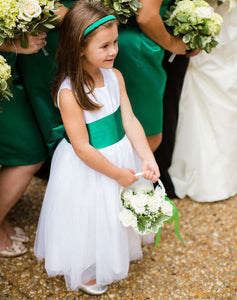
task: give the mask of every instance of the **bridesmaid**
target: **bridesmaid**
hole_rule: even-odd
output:
[[[50,90],[51,90],[51,86],[56,70],[55,55],[58,42],[59,32],[58,27],[48,32],[47,37],[47,44],[42,51],[28,56],[20,55],[18,59],[18,65],[25,89],[29,98],[29,100],[35,113],[38,123],[44,139],[47,145],[50,156],[61,138],[61,132],[62,126],[60,127],[62,123],[60,115],[57,109],[54,105]],[[60,15],[60,22],[61,22],[69,7],[75,1],[71,0],[63,0],[59,2],[62,4],[57,13]],[[31,68],[33,64],[34,68]]]
[[[119,34],[119,52],[114,64],[122,73],[124,77],[128,94],[135,114],[141,123],[147,136],[149,144],[153,152],[157,149],[161,141],[162,137],[163,109],[163,98],[166,81],[166,73],[162,65],[165,49],[176,54],[186,54],[186,45],[181,38],[177,38],[170,35],[166,29],[162,19],[163,15],[167,9],[170,0],[140,0],[142,7],[139,11],[136,17],[131,17],[127,24],[120,27]]]
[[[18,73],[16,69],[16,61],[17,57],[15,52],[24,54],[25,56],[38,51],[46,44],[45,38],[47,34],[43,33],[36,37],[28,36],[28,49],[21,48],[19,40],[15,40],[10,43],[4,42],[0,47],[1,55],[5,57],[12,70],[12,75],[14,79],[11,91],[14,97],[7,101],[5,100],[1,101],[2,112],[0,114],[0,257],[12,257],[21,255],[27,252],[27,247],[21,243],[26,243],[29,239],[21,228],[11,226],[7,219],[7,214],[19,199],[25,190],[33,176],[39,169],[48,155],[46,147],[39,129],[33,112],[30,104],[28,101]]]

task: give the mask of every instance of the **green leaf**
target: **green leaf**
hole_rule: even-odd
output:
[[[1,79],[0,86],[1,90],[6,90],[8,86],[6,81],[3,79],[2,81]]]
[[[119,3],[115,2],[114,1],[113,6],[115,10],[116,11],[120,11],[121,9],[121,5]]]
[[[2,45],[5,39],[1,36],[0,37],[0,45]]]
[[[55,26],[49,23],[47,23],[43,24],[44,27],[48,29],[52,29],[56,27]]]
[[[188,33],[184,35],[183,38],[183,42],[185,43],[189,43],[191,39],[191,37],[192,37],[190,33]]]
[[[205,38],[201,37],[203,36],[198,35],[195,39],[195,43],[196,42],[199,49],[204,49],[205,45]]]
[[[28,41],[25,34],[22,34],[20,41],[20,44],[22,48],[27,48],[28,46]]]

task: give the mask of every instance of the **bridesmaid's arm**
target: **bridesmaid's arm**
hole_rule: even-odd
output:
[[[61,2],[57,2],[57,5],[62,5],[57,9],[59,10],[55,11],[55,14],[60,16],[59,19],[60,24],[63,20],[63,19],[68,11],[68,8],[60,3]]]
[[[142,8],[138,10],[138,14],[136,17],[137,23],[141,30],[151,39],[165,49],[173,53],[178,54],[186,54],[186,47],[187,45],[183,42],[181,38],[177,38],[169,34],[169,33],[166,29],[162,19],[159,13],[161,4],[162,4],[162,0],[140,0],[141,5],[142,3]]]

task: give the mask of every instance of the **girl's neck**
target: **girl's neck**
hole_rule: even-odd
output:
[[[99,88],[104,86],[105,85],[104,81],[104,77],[100,69],[98,68],[96,71],[95,69],[93,73],[89,73],[93,79],[95,84],[95,88]]]
[[[95,88],[97,88],[104,87],[105,83],[104,82],[104,78],[102,73],[100,69],[98,67],[97,69],[89,70],[86,71],[90,74],[89,75],[93,78],[95,84]]]

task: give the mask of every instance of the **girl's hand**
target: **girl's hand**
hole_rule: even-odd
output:
[[[150,180],[154,183],[157,181],[160,176],[160,173],[159,168],[155,160],[151,160],[153,161],[144,161],[142,167],[142,175],[145,179]]]
[[[138,178],[138,177],[133,174],[135,174],[134,170],[130,169],[122,168],[120,170],[119,176],[116,180],[121,186],[126,187],[132,184],[139,179]]]
[[[45,47],[47,42],[46,41],[45,39],[47,35],[45,34],[47,33],[43,32],[36,36],[27,35],[28,45],[28,47],[26,48],[22,48],[20,44],[20,39],[18,39],[14,40],[16,48],[12,50],[17,50],[17,53],[22,54],[30,54],[37,53],[41,48]]]

